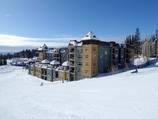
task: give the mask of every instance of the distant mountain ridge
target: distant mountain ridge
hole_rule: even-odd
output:
[[[26,46],[1,46],[0,44],[0,54],[4,53],[2,54],[13,53],[17,52],[27,49],[35,49],[38,47]]]

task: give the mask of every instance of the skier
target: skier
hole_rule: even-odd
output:
[[[41,82],[40,86],[43,86],[43,82]]]
[[[138,67],[136,65],[135,70],[135,71],[130,72],[132,73],[138,73]]]

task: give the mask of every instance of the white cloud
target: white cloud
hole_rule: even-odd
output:
[[[30,49],[37,48],[44,44],[44,43],[48,45],[46,46],[53,47],[63,47],[68,45],[69,40],[72,40],[77,39],[77,40],[79,39],[74,37],[66,38],[61,37],[63,38],[34,38],[24,37],[12,35],[0,34],[0,53],[11,52],[16,52],[20,51],[24,49]]]
[[[0,34],[0,45],[3,46],[29,46],[38,47],[45,43],[49,46],[52,47],[54,47],[67,46],[69,41],[72,40],[79,40],[82,38],[76,37],[67,37],[69,36],[65,37],[67,36],[63,37],[49,38],[35,38],[25,37],[12,35]],[[123,38],[113,37],[101,37],[98,39],[106,41],[108,42],[109,41],[113,41],[120,42],[124,39]]]
[[[12,35],[0,34],[0,45],[3,46],[25,46],[38,47],[45,43],[49,46],[52,47],[56,47],[67,46],[69,41],[70,40],[75,39],[79,39],[74,37],[70,38],[32,38],[17,36]]]

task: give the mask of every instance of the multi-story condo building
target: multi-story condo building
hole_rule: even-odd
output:
[[[48,48],[46,44],[45,44],[39,48],[38,49],[38,59],[36,59],[40,62],[46,59],[47,59],[47,54]]]
[[[41,75],[42,73],[41,77],[42,79],[47,80],[47,75],[48,77],[47,72],[47,70],[49,66],[50,62],[46,59],[42,61],[41,64],[42,64],[41,69]]]
[[[154,37],[155,38],[151,38],[149,42],[150,42],[150,47],[151,53],[151,57],[156,57],[157,55],[157,39]]]
[[[66,80],[68,81],[69,79],[69,62],[67,61],[65,61],[60,68],[58,72],[59,72],[59,79],[62,80],[63,83],[65,79]]]
[[[125,63],[130,65],[131,57],[133,56],[130,48],[130,44],[128,47],[128,41],[126,45],[120,45],[115,42],[109,42],[101,41],[91,32],[90,32],[84,36],[81,40],[82,41],[71,40],[69,43],[68,48],[64,48],[58,49],[59,48],[52,49],[48,49],[48,48],[45,44],[41,47],[39,49],[39,55],[38,60],[35,64],[31,64],[29,68],[29,73],[43,79],[51,81],[60,80],[67,80],[72,81],[79,80],[85,78],[90,78],[96,76],[101,73],[104,73],[118,70],[125,67]]]
[[[68,61],[68,56],[69,52],[68,48],[60,48],[60,63],[62,64],[67,61]]]
[[[100,41],[99,46],[99,59],[98,57],[99,62],[98,65],[99,73],[105,73],[110,71],[110,57],[109,59],[110,55],[110,44],[108,42],[104,42]]]
[[[125,62],[126,56],[125,58],[126,54],[125,56],[126,50],[126,48],[124,44],[121,44],[119,47],[119,55],[118,68],[120,69],[125,68],[125,63],[126,61]]]
[[[37,63],[35,65],[35,76],[39,78],[42,78],[42,67],[41,69],[42,65],[43,64]]]
[[[145,39],[145,40],[142,44],[141,49],[142,47],[142,55],[147,57],[148,58],[153,57],[157,57],[158,55],[158,39],[154,38],[156,37],[152,37],[149,39]]]
[[[95,35],[91,32],[90,32],[84,36],[80,42],[74,41],[70,41],[69,46],[69,56],[70,76],[70,80],[78,80],[84,78],[88,78],[93,77],[99,74],[100,73],[104,73],[108,72],[112,70],[111,68],[114,63],[115,63],[116,67],[118,64],[118,53],[119,53],[117,48],[115,42],[110,43],[98,40]],[[113,45],[110,45],[111,44]]]
[[[115,42],[110,42],[110,63],[111,71],[115,71],[118,70],[119,58],[119,44],[118,44]]]
[[[29,74],[30,74],[34,76],[36,76],[36,71],[35,64],[29,64],[28,68]]]
[[[72,42],[71,40],[68,47],[69,51],[69,76],[70,74],[69,79],[71,81],[78,80],[83,78],[82,73],[83,58],[82,60],[83,56],[83,49],[82,42],[77,42],[76,40],[72,40]]]
[[[55,60],[60,62],[60,64],[61,64],[68,60],[68,48],[53,48],[48,50],[47,49],[46,55],[47,53],[47,58],[50,62],[51,61]]]
[[[92,32],[89,32],[89,33],[85,35],[86,36],[82,39],[83,47],[83,60],[82,75],[87,78],[90,78],[97,75],[99,71],[98,67],[99,65],[99,41],[96,37]]]
[[[55,60],[60,62],[61,59],[60,54],[60,49],[58,48],[55,48],[47,50],[46,55],[47,53],[47,58],[50,62],[51,61]]]
[[[151,50],[150,42],[147,40],[145,40],[142,45],[142,55],[147,57],[148,58],[152,57],[151,56],[151,52],[150,48]]]

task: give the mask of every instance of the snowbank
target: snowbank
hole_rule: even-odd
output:
[[[140,56],[140,57],[134,59],[134,65],[137,66],[145,65],[148,61],[147,57]]]

